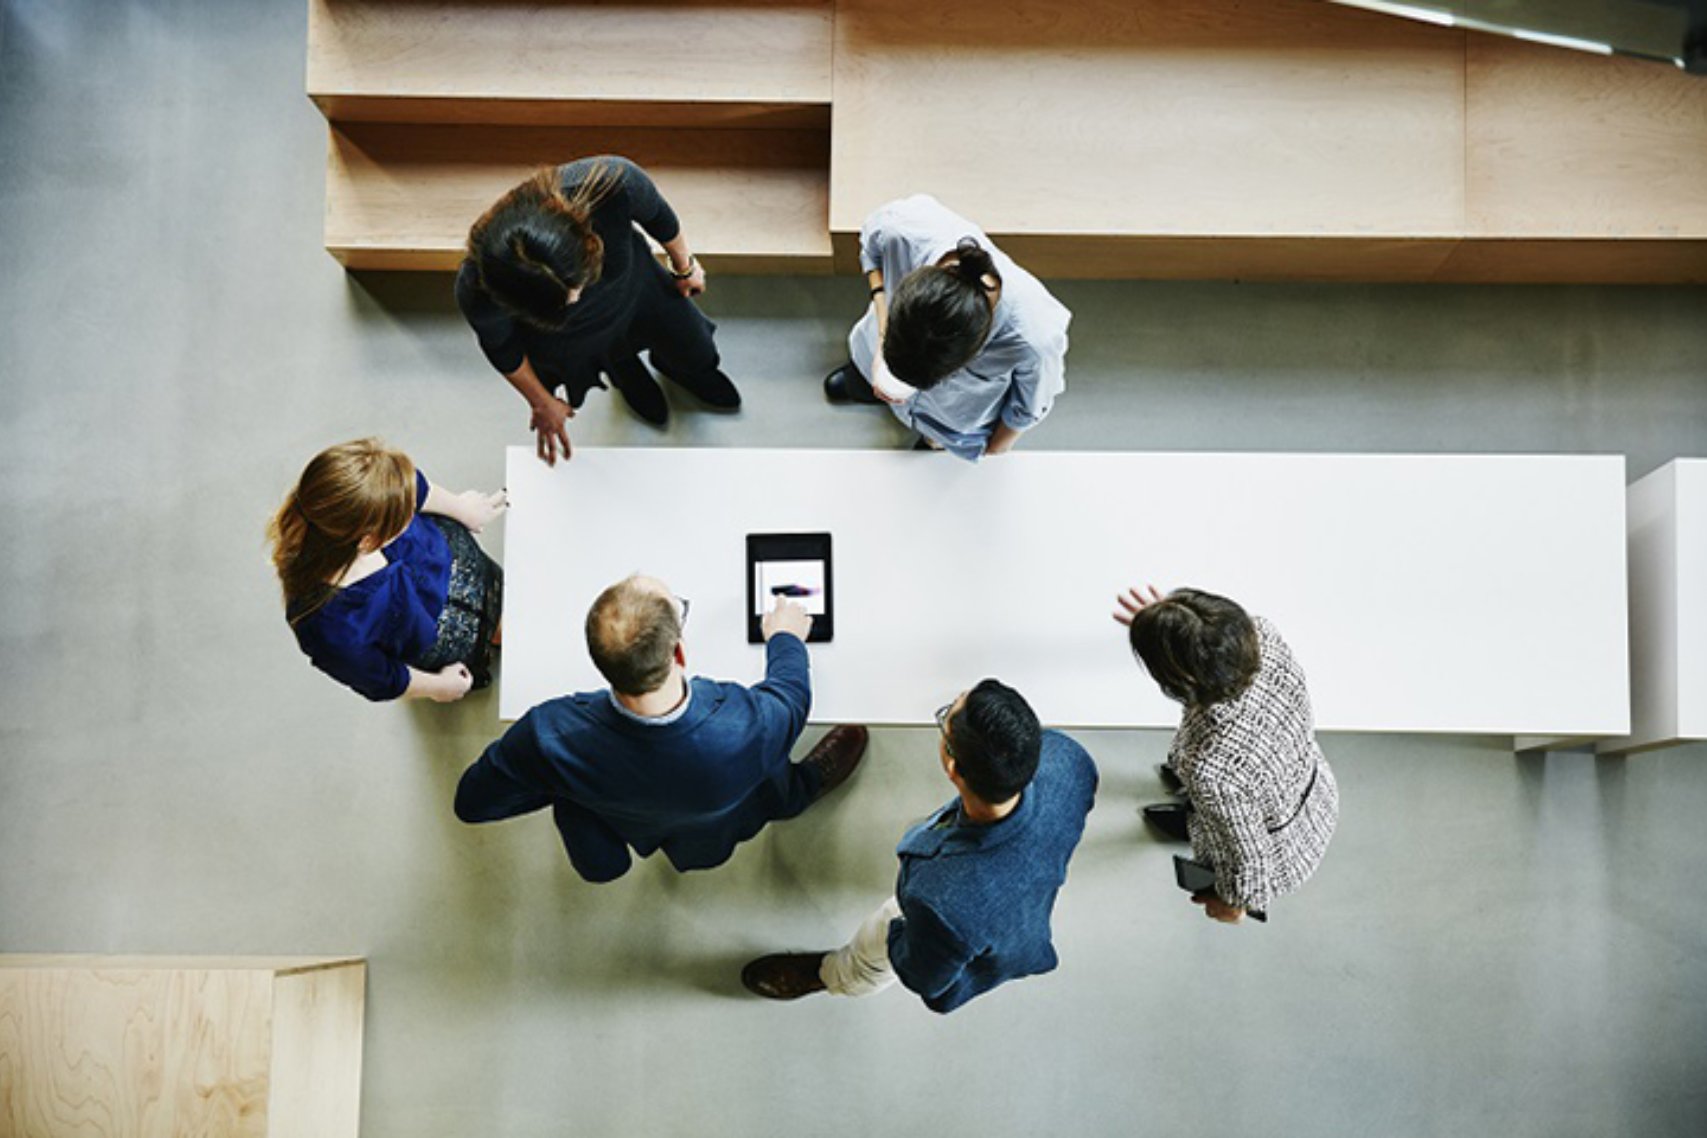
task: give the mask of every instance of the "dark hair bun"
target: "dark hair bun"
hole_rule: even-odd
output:
[[[963,279],[983,289],[983,277],[992,277],[1000,284],[1001,278],[989,253],[972,237],[962,237],[956,248],[957,261],[952,270]]]

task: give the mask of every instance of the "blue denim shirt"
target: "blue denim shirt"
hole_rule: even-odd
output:
[[[978,825],[962,821],[958,798],[906,834],[897,849],[901,862],[896,894],[902,916],[892,921],[888,933],[889,959],[899,979],[934,1011],[946,1013],[1006,981],[1053,970],[1059,962],[1052,946],[1050,916],[1071,855],[1082,835],[1098,783],[1097,768],[1087,751],[1064,733],[1046,731],[1038,771],[1013,812],[997,823]]]

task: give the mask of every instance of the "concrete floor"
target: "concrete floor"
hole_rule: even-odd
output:
[[[1319,877],[1265,928],[1214,926],[1185,904],[1137,819],[1165,734],[1090,733],[1104,786],[1058,914],[1062,968],[939,1019],[905,994],[781,1007],[744,997],[735,973],[751,953],[835,944],[890,887],[895,837],[945,796],[926,731],[884,731],[851,787],[801,819],[769,830],[718,872],[681,877],[651,862],[609,888],[574,879],[543,816],[485,829],[461,828],[448,809],[456,775],[498,729],[490,696],[449,707],[370,707],[306,668],[281,619],[261,537],[267,515],[309,454],[333,440],[381,431],[449,486],[498,484],[502,445],[525,441],[523,408],[486,369],[440,278],[349,278],[319,248],[324,125],[302,94],[305,4],[0,0],[0,384],[0,497],[12,536],[0,572],[0,951],[358,953],[371,960],[363,1131],[385,1136],[940,1134],[1701,1135],[1707,1115],[1707,937],[1698,911],[1707,809],[1707,747],[1684,748],[1624,762],[1566,753],[1518,761],[1504,739],[1335,736],[1325,740],[1345,797],[1342,829]],[[1063,283],[1057,293],[1076,312],[1068,396],[1027,446],[1066,448],[1624,452],[1635,476],[1678,454],[1707,454],[1707,289],[1303,287]],[[597,397],[575,425],[581,444],[891,446],[900,437],[881,416],[824,406],[815,387],[863,300],[853,281],[721,279],[705,299],[749,408],[733,420],[687,414],[660,437]]]

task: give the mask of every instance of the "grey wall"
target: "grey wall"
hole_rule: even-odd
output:
[[[359,952],[371,960],[364,1122],[367,1135],[944,1133],[1695,1135],[1707,1110],[1707,939],[1696,911],[1707,804],[1707,747],[1612,762],[1574,753],[1514,760],[1507,740],[1348,736],[1325,740],[1345,793],[1343,826],[1321,875],[1264,929],[1213,926],[1184,903],[1138,820],[1165,734],[1088,734],[1105,776],[1100,801],[1059,911],[1060,973],[1010,987],[941,1020],[905,994],[774,1007],[740,993],[738,965],[757,951],[832,946],[885,894],[901,829],[947,796],[926,731],[881,732],[865,771],[825,806],[752,842],[723,870],[681,877],[652,862],[604,889],[574,879],[544,817],[471,830],[448,812],[455,777],[496,730],[495,700],[479,695],[456,707],[370,707],[308,670],[280,619],[261,529],[290,479],[323,444],[380,431],[448,485],[497,485],[503,445],[526,441],[524,408],[484,366],[439,277],[348,277],[318,248],[325,126],[302,94],[304,4],[5,0],[0,26],[0,484],[7,536],[0,583],[0,951]],[[1061,283],[1075,315],[1068,396],[1027,446],[1067,448],[1624,452],[1635,476],[1678,454],[1707,454],[1707,289],[1318,287]],[[883,416],[825,406],[816,390],[863,298],[852,281],[719,278],[705,300],[749,407],[736,419],[684,413],[660,436],[596,396],[574,426],[582,444],[863,446],[905,441]]]

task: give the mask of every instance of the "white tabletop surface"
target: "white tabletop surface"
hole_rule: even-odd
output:
[[[1222,592],[1275,622],[1304,665],[1322,729],[1602,736],[1629,732],[1624,459],[1614,456],[1456,456],[1019,452],[975,465],[928,453],[868,450],[577,448],[573,460],[550,469],[519,446],[508,451],[507,592],[500,712],[506,720],[565,692],[603,687],[584,647],[584,613],[602,588],[637,570],[658,577],[693,603],[685,640],[692,673],[749,683],[762,677],[762,649],[745,642],[745,534],[829,530],[835,541],[836,641],[812,646],[815,722],[927,724],[935,708],[984,676],[995,676],[1024,692],[1045,722],[1065,726],[1174,726],[1179,712],[1140,671],[1110,614],[1117,589],[1136,581]]]

